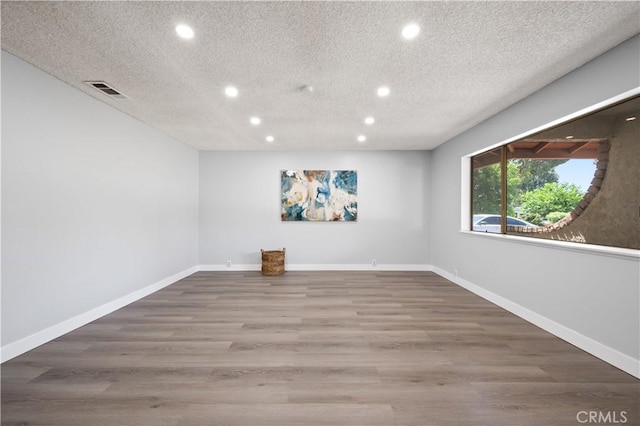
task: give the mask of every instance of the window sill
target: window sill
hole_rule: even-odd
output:
[[[492,238],[506,241],[510,243],[524,244],[561,250],[566,251],[571,251],[588,254],[594,254],[603,255],[628,260],[640,261],[640,250],[579,243],[552,240],[493,233],[463,230],[459,233],[481,238]]]

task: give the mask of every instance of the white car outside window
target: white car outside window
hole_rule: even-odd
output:
[[[473,225],[472,230],[481,232],[500,233],[501,231],[501,216],[494,214],[477,214],[473,216]],[[507,225],[534,227],[538,226],[523,220],[507,216]]]

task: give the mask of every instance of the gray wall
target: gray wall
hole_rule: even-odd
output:
[[[429,183],[427,178],[430,168],[430,153],[409,151],[267,152],[200,152],[200,265],[223,265],[230,259],[232,264],[255,265],[260,263],[260,249],[287,248],[287,265],[339,265],[354,265],[369,266],[374,259],[381,265],[429,265]],[[280,170],[291,169],[354,169],[358,171],[358,200],[359,214],[357,222],[280,222]]]
[[[2,62],[2,346],[9,344],[162,280],[197,264],[198,190],[198,152],[90,97],[3,51]]]
[[[525,244],[513,240],[460,232],[461,157],[632,89],[640,84],[640,40],[637,36],[623,44],[436,149],[433,153],[432,164],[431,245],[432,263],[448,273],[458,270],[459,277],[623,354],[638,360],[640,356],[640,323],[639,300],[640,267],[637,257],[614,257],[577,251]]]

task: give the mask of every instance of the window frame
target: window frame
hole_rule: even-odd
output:
[[[461,212],[460,233],[477,236],[481,238],[495,238],[532,245],[559,248],[582,252],[596,252],[616,257],[631,258],[640,260],[640,250],[618,247],[534,238],[510,234],[506,233],[506,220],[501,220],[501,233],[476,232],[472,230],[473,220],[472,204],[473,188],[473,181],[472,158],[487,151],[498,148],[502,148],[502,157],[501,161],[502,175],[506,177],[501,180],[502,187],[501,194],[501,215],[506,218],[507,203],[505,199],[507,191],[506,168],[507,162],[505,161],[507,145],[529,136],[569,122],[616,104],[640,95],[640,86],[632,89],[532,129],[470,153],[461,157]]]

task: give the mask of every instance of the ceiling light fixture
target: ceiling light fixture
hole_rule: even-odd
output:
[[[365,142],[366,140],[366,136],[362,135],[359,135],[357,138],[358,142]]]
[[[405,26],[402,31],[402,37],[407,40],[412,40],[416,38],[420,32],[420,26],[414,23],[412,23]]]
[[[564,138],[566,139],[572,139],[575,137],[573,135],[569,135]]]
[[[269,135],[267,136],[265,137],[267,138],[265,138],[267,142],[273,142],[275,140],[273,136]]]
[[[194,32],[192,28],[186,25],[182,24],[175,26],[175,30],[178,35],[179,36],[184,39],[192,39],[194,36]]]
[[[253,125],[259,125],[261,123],[261,119],[258,117],[255,116],[250,118],[250,123]]]
[[[375,121],[374,117],[370,116],[364,119],[365,124],[370,125],[372,125]]]
[[[627,117],[625,121],[632,121],[636,120],[637,117],[635,116],[629,116],[631,117]]]
[[[228,97],[234,98],[238,96],[238,92],[239,93],[237,88],[233,86],[229,86],[225,88],[225,95]]]
[[[390,90],[389,87],[385,86],[384,86],[377,88],[377,95],[380,97],[386,97],[390,94]]]

